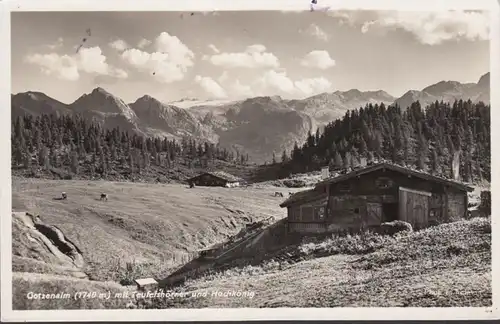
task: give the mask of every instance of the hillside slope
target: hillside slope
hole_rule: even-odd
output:
[[[256,267],[247,267],[243,269],[232,269],[188,282],[177,291],[186,293],[186,298],[175,303],[169,303],[168,307],[391,307],[484,307],[492,305],[491,240],[491,219],[473,219],[449,224],[445,224],[407,235],[375,240],[357,236],[318,243],[304,244],[301,249],[306,251],[323,250],[337,255],[317,258],[293,264],[272,262]],[[163,307],[167,305],[164,300],[155,300],[155,307]],[[223,295],[240,291],[241,297]],[[221,292],[219,297],[212,292]]]
[[[84,308],[165,307],[304,307],[463,306],[491,306],[491,219],[475,219],[445,224],[406,235],[391,237],[356,236],[330,239],[322,242],[302,244],[297,250],[311,259],[294,263],[276,257],[278,261],[265,261],[262,265],[231,269],[187,282],[175,291],[187,293],[186,297],[172,300],[124,300],[64,301],[43,303],[22,298],[30,290],[45,289],[53,292],[69,285],[71,292],[88,289],[98,292],[119,292],[127,288],[117,283],[130,284],[133,279],[148,277],[163,278],[190,260],[200,250],[226,241],[250,223],[270,217],[276,220],[283,219],[286,211],[278,207],[283,198],[273,197],[276,190],[286,195],[289,190],[263,185],[244,188],[189,188],[179,185],[159,185],[94,181],[51,181],[35,179],[26,180],[13,177],[13,208],[15,212],[26,211],[40,215],[43,223],[62,232],[65,241],[71,242],[82,255],[85,264],[80,267],[68,258],[52,250],[49,245],[33,228],[29,220],[19,216],[13,217],[13,246],[14,300],[16,309]],[[242,247],[247,254],[266,250],[278,236],[271,230],[267,239],[260,235]],[[246,292],[247,296],[237,297],[211,296],[212,291],[225,292]],[[103,191],[109,195],[109,201],[100,201],[99,196]],[[68,200],[57,200],[63,190],[68,194]]]
[[[23,212],[16,212],[12,215],[13,271],[18,272],[35,272],[65,275],[83,279],[88,277],[82,270],[84,263],[81,255],[77,248],[62,235],[49,235],[59,230],[51,231],[52,226],[44,224],[40,219],[35,223],[30,215]]]
[[[222,127],[212,124],[212,127],[216,130],[220,137],[220,144],[224,147],[237,147],[249,152],[254,160],[259,161],[271,161],[273,152],[278,155],[284,150],[289,151],[293,146],[295,142],[302,142],[306,139],[308,131],[317,127],[313,118],[302,112],[294,110],[285,103],[280,98],[270,97],[258,97],[246,100],[237,106],[229,110],[223,115],[225,122]]]
[[[190,188],[180,185],[173,185],[79,181],[57,181],[13,178],[13,212],[29,211],[33,214],[39,214],[45,224],[56,226],[64,233],[65,237],[76,245],[81,252],[86,265],[81,271],[87,274],[90,279],[119,281],[126,278],[139,276],[143,277],[150,276],[162,278],[175,268],[188,261],[198,250],[225,241],[228,237],[237,233],[248,223],[270,217],[283,218],[286,212],[277,205],[282,201],[272,195],[276,191],[285,190],[273,188],[264,189],[246,188]],[[59,266],[47,258],[37,258],[25,253],[27,240],[21,240],[22,235],[17,235],[17,247],[13,254],[26,259],[19,259],[16,266],[19,271],[25,271],[21,263],[39,261],[47,266],[40,266],[41,272],[45,273],[44,269]],[[126,262],[136,265],[135,269],[140,269],[139,273],[129,274],[126,268]],[[102,192],[109,194],[109,201],[100,201],[99,197]],[[62,191],[67,193],[68,200],[57,200]],[[48,273],[61,274],[58,268]]]
[[[171,105],[164,104],[150,96],[145,95],[129,105],[139,118],[141,127],[149,136],[164,136],[171,139],[175,138],[190,137],[207,141],[214,143],[218,141],[217,135],[209,128],[205,126],[192,114],[188,110]]]
[[[97,122],[104,128],[109,129],[119,127],[124,130],[142,135],[143,134],[142,130],[138,127],[139,120],[134,111],[121,99],[113,95],[102,88],[98,87],[89,94],[84,94],[69,106],[74,113],[82,114],[86,118],[95,122]]]

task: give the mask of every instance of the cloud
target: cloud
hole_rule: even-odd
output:
[[[54,44],[51,44],[47,45],[47,47],[53,50],[59,48],[63,46],[64,42],[63,38],[61,37],[60,36]]]
[[[26,56],[25,60],[27,63],[34,64],[38,65],[43,73],[47,75],[54,76],[58,78],[63,80],[74,81],[78,80],[80,76],[76,62],[75,58],[65,55],[61,56],[55,53],[45,54],[35,54]]]
[[[324,70],[335,66],[335,60],[332,59],[327,51],[321,50],[315,50],[307,54],[301,61],[301,65],[305,67],[312,68],[316,68]]]
[[[323,41],[328,41],[329,37],[329,35],[317,25],[313,23],[304,31],[303,32],[313,37]]]
[[[114,76],[104,75],[96,75],[93,80],[94,84],[114,84],[118,83],[121,79],[129,77],[128,76],[128,75],[125,71],[121,70],[118,70],[117,73],[119,75]]]
[[[79,69],[87,73],[93,74],[102,75],[123,79],[128,77],[127,72],[121,69],[113,67],[106,62],[106,57],[102,54],[102,50],[98,47],[92,47],[90,48],[82,48],[79,52],[77,58],[77,64]]]
[[[175,36],[173,36],[163,31],[154,41],[155,51],[151,53],[135,48],[124,51],[121,55],[122,59],[131,66],[141,72],[148,73],[154,77],[158,81],[164,83],[169,83],[182,80],[188,69],[194,65],[194,53]]]
[[[227,74],[223,74],[219,79],[219,85],[225,89],[228,96],[236,98],[245,98],[257,96],[276,95],[281,95],[287,97],[307,97],[316,94],[332,90],[332,85],[330,81],[324,77],[312,78],[307,78],[296,80],[291,79],[285,71],[268,70],[261,74],[255,79],[247,84],[241,83],[239,79],[231,79]]]
[[[287,77],[286,73],[282,73],[273,70],[269,71],[266,71],[262,77],[257,81],[257,84],[262,91],[266,91],[263,89],[274,89],[282,93],[289,93],[287,94],[293,93],[295,87],[293,81]]]
[[[158,52],[167,53],[173,62],[187,67],[193,65],[194,54],[185,44],[181,42],[179,38],[175,36],[172,36],[166,32],[163,32],[156,38],[155,43],[156,49]]]
[[[95,75],[103,75],[115,78],[123,79],[128,77],[127,72],[110,65],[106,62],[106,58],[99,47],[93,47],[89,48],[81,48],[78,53],[70,56],[68,55],[60,55],[56,53],[44,54],[32,54],[25,57],[26,62],[40,66],[42,72],[48,75],[53,75],[62,80],[75,81],[80,78],[80,72],[83,72]]]
[[[294,82],[297,91],[305,95],[311,95],[324,92],[331,90],[332,86],[331,82],[327,79],[323,77],[317,78],[309,78],[300,80]]]
[[[213,52],[217,54],[221,52],[220,51],[215,45],[211,44],[208,45],[208,46]]]
[[[150,53],[142,51],[138,49],[130,49],[122,53],[122,59],[130,65],[138,70],[138,71],[148,73],[161,83],[169,83],[181,80],[184,78],[185,70],[170,60],[169,55],[165,53],[156,52]]]
[[[209,56],[204,56],[204,59],[210,61],[213,65],[228,68],[275,68],[279,67],[279,60],[275,55],[266,51],[266,46],[259,44],[255,44],[247,47],[244,52],[225,52]]]
[[[119,79],[124,79],[128,78],[128,74],[125,70],[117,68],[111,67],[110,72],[106,75],[108,76]]]
[[[118,39],[114,41],[109,43],[109,46],[114,49],[121,52],[129,48],[129,46],[125,41],[121,39]]]
[[[209,77],[204,77],[197,75],[195,78],[195,82],[200,85],[203,90],[208,94],[209,94],[211,98],[222,99],[227,98],[227,94],[226,92],[216,81]]]
[[[430,45],[437,45],[447,41],[456,40],[489,40],[490,21],[488,12],[468,11],[446,11],[424,12],[396,11],[332,11],[328,14],[341,20],[340,21],[359,28],[364,33],[377,30],[383,32],[397,29],[406,31],[414,36],[416,40],[423,44]]]
[[[101,49],[98,47],[94,47],[90,48],[81,48],[78,54],[79,66],[82,71],[89,73],[104,74],[108,74],[109,65],[106,62],[106,57],[102,53]]]
[[[151,41],[147,39],[143,38],[138,42],[137,47],[141,49],[142,49],[152,44],[152,41]]]
[[[287,95],[295,97],[304,97],[331,90],[332,85],[330,81],[323,77],[315,78],[308,78],[294,81],[287,76],[286,72],[277,72],[273,70],[265,72],[263,76],[255,82],[254,87],[260,94],[270,95],[278,93],[283,95]]]
[[[246,85],[242,84],[240,80],[233,78],[229,75],[228,71],[223,71],[221,75],[217,79],[218,84],[222,87],[226,89],[226,93],[230,93],[231,97],[238,98],[243,98],[252,97],[256,95],[254,91],[250,85]]]
[[[242,84],[238,79],[232,83],[230,87],[231,93],[233,93],[235,96],[240,97],[246,98],[253,97],[257,95],[254,91],[251,86]]]
[[[219,82],[222,83],[226,81],[227,79],[228,81],[229,76],[227,71],[223,71],[223,73],[221,75],[218,79]]]

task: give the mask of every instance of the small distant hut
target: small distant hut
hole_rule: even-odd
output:
[[[243,180],[226,172],[220,171],[213,171],[211,172],[206,172],[196,176],[187,180],[189,184],[193,184],[197,186],[211,186],[234,187],[238,187]]]
[[[151,291],[156,289],[158,285],[158,283],[155,279],[151,278],[145,278],[143,279],[138,279],[134,280],[138,290],[143,291]]]

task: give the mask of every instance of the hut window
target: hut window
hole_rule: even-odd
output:
[[[318,213],[319,219],[323,219],[324,217],[325,212],[325,208],[324,207],[320,207]]]
[[[381,177],[376,180],[376,186],[380,189],[386,189],[392,187],[393,183],[391,179],[386,177]]]
[[[322,205],[321,207],[316,207],[315,210],[315,218],[320,220],[324,219],[325,209]]]
[[[353,210],[355,214],[359,214],[359,210],[360,212],[359,208],[354,208],[354,210]]]

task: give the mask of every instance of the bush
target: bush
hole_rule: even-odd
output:
[[[133,285],[134,283],[133,279],[127,276],[127,277],[124,278],[119,281],[120,285],[125,286]]]
[[[382,223],[380,227],[383,234],[388,235],[395,235],[396,233],[403,232],[412,232],[413,230],[412,225],[409,223],[402,221],[398,220],[390,222]]]
[[[489,218],[479,218],[479,217],[472,220],[476,221],[473,223],[475,228],[479,233],[484,234],[491,234],[491,219]]]
[[[128,262],[123,263],[120,259],[111,260],[113,276],[120,284],[124,286],[128,286],[134,284],[134,280],[147,277],[155,277],[161,267],[161,264],[151,263],[141,263],[134,260]]]
[[[292,180],[284,180],[283,183],[286,187],[291,188],[301,188],[306,186],[306,182],[302,180],[294,179]]]
[[[310,243],[304,244],[299,247],[299,251],[305,255],[324,256],[336,254],[365,254],[373,252],[390,243],[394,243],[394,238],[388,236],[384,236],[371,232],[364,232],[359,234],[342,236],[334,235],[330,238],[320,243]]]
[[[449,255],[459,255],[465,252],[466,250],[466,248],[460,245],[455,244],[450,244],[446,250]]]

